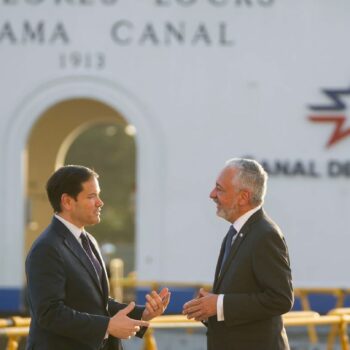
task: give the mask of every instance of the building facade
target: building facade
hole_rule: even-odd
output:
[[[227,224],[217,219],[214,206],[208,197],[218,172],[228,158],[239,156],[253,157],[264,164],[270,175],[265,209],[281,226],[289,245],[296,286],[350,286],[350,279],[347,275],[349,234],[347,216],[350,206],[349,110],[350,92],[350,51],[346,44],[350,25],[350,3],[346,0],[327,1],[251,0],[0,0],[0,165],[0,219],[2,223],[0,251],[0,310],[19,310],[24,282],[24,258],[27,247],[51,216],[49,208],[33,206],[39,225],[33,229],[27,225],[28,197],[36,197],[38,206],[45,201],[43,189],[47,177],[62,161],[67,141],[80,128],[91,122],[123,118],[137,129],[136,268],[140,279],[211,283],[220,242],[227,231]],[[33,129],[54,108],[56,112],[37,136],[31,139]],[[33,140],[36,157],[30,152],[29,140]],[[69,100],[76,107],[66,110]]]

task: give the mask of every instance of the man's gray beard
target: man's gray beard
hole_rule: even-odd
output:
[[[228,213],[227,210],[221,209],[218,210],[217,213],[218,216],[230,222],[229,218],[230,218],[235,211],[235,208],[232,208]]]

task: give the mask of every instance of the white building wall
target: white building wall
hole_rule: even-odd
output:
[[[233,156],[250,155],[272,167],[273,163],[283,161],[292,167],[298,160],[306,174],[271,176],[266,201],[266,209],[282,228],[289,244],[296,285],[349,286],[347,267],[349,263],[347,211],[350,206],[349,179],[349,137],[345,137],[329,148],[324,147],[334,128],[333,124],[312,123],[307,117],[317,114],[310,109],[310,105],[328,105],[334,103],[320,89],[349,89],[350,53],[348,46],[350,3],[346,0],[327,1],[259,0],[170,0],[128,1],[0,0],[0,130],[1,140],[0,159],[3,169],[0,173],[0,219],[3,224],[0,251],[0,287],[21,287],[23,279],[22,240],[23,228],[23,171],[21,157],[30,128],[43,110],[61,99],[73,97],[93,97],[109,104],[123,113],[138,129],[139,154],[138,173],[137,269],[141,279],[150,279],[211,282],[219,247],[228,225],[215,217],[215,208],[207,197],[225,160]],[[331,160],[344,164],[344,173],[331,177],[326,169]],[[332,110],[328,114],[340,114],[349,119],[349,93],[339,96],[345,103],[344,110]],[[183,31],[183,39],[169,39],[169,26]],[[310,176],[309,163],[320,176]]]

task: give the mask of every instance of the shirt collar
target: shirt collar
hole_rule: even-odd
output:
[[[233,226],[237,232],[239,232],[243,226],[254,213],[261,209],[261,205],[258,206],[250,210],[241,216],[235,221],[234,220]]]
[[[80,236],[82,232],[84,232],[85,231],[81,229],[76,226],[70,222],[63,218],[57,214],[54,214],[55,218],[56,218],[64,224],[67,228],[74,236],[78,241],[79,243],[80,241]]]

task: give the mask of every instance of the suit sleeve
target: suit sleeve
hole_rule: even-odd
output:
[[[123,309],[127,306],[127,304],[116,302],[113,298],[109,297],[108,303],[108,307],[109,313],[113,316],[118,312]],[[143,312],[145,308],[142,306],[137,305],[128,315],[131,318],[140,320],[142,316]]]
[[[109,321],[109,317],[90,314],[78,311],[65,304],[65,289],[66,277],[64,269],[64,264],[59,254],[55,248],[48,244],[39,244],[32,250],[27,259],[26,264],[26,271],[27,277],[29,302],[31,306],[32,314],[32,318],[43,328],[59,335],[72,338],[87,345],[97,348],[99,347],[105,336]]]
[[[224,311],[225,323],[228,325],[236,325],[261,320],[286,313],[290,310],[293,304],[293,293],[290,267],[287,247],[283,238],[278,231],[272,229],[262,233],[253,246],[251,262],[252,272],[257,282],[258,287],[255,292],[247,293],[239,293],[225,294],[224,299]]]

